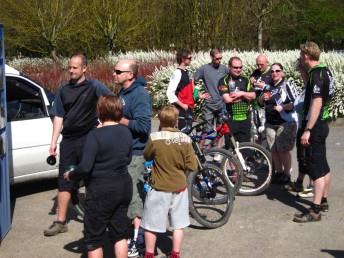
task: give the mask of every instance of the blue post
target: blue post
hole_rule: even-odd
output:
[[[8,154],[7,141],[6,125],[7,121],[6,92],[5,67],[4,41],[4,35],[3,26],[4,25],[0,24],[0,239],[2,240],[9,231],[11,226],[10,201],[9,178],[8,160],[7,152]]]

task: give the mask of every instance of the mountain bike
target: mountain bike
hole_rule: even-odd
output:
[[[203,153],[200,149],[197,142],[192,142],[193,147],[195,152],[199,167],[199,171],[189,173],[188,178],[189,208],[192,216],[198,223],[208,228],[217,228],[227,223],[232,211],[234,204],[234,189],[231,185],[227,177],[218,166],[210,163],[204,162],[205,158]]]
[[[272,174],[272,162],[270,153],[265,148],[258,144],[249,142],[245,142],[239,143],[235,141],[234,136],[230,133],[230,129],[227,118],[223,117],[219,122],[216,128],[212,131],[204,133],[203,127],[206,122],[199,123],[190,128],[189,133],[191,138],[196,141],[203,139],[209,140],[208,141],[205,146],[205,151],[213,146],[217,146],[219,139],[226,136],[228,140],[225,148],[229,151],[231,155],[236,157],[240,164],[243,171],[243,175],[240,186],[237,192],[242,195],[258,195],[267,189],[271,182]],[[229,179],[233,185],[237,184],[235,177],[233,181],[233,174],[230,167],[227,162],[222,162],[222,168],[226,175],[227,174]]]
[[[203,140],[203,149],[201,149],[199,144],[195,145],[194,149],[198,148],[197,152],[201,163],[204,164],[212,164],[224,170],[228,178],[230,183],[234,190],[234,194],[237,194],[241,186],[243,178],[243,170],[239,160],[238,161],[237,157],[227,150],[223,148],[213,147],[216,146],[219,139],[227,132],[227,128],[223,127],[215,130],[209,131],[206,136],[202,133],[204,124],[207,122],[202,122],[190,127],[183,130],[184,133],[188,134],[194,143],[198,143]],[[212,140],[217,139],[216,143]]]

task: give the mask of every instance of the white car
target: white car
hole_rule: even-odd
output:
[[[40,85],[26,77],[13,68],[6,65],[5,68],[6,86],[7,106],[7,120],[9,172],[11,184],[16,183],[46,178],[56,177],[58,173],[58,162],[53,166],[47,164],[46,160],[49,154],[49,149],[52,133],[52,121],[49,113],[54,96]]]

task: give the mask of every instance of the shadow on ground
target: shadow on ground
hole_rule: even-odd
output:
[[[14,184],[16,185],[11,185],[10,189],[11,207],[11,220],[13,220],[14,209],[16,203],[16,199],[21,197],[30,195],[35,194],[40,192],[49,191],[57,188],[57,179],[49,179],[45,180],[42,180],[24,183]]]
[[[264,194],[266,195],[269,200],[276,200],[287,206],[289,206],[295,209],[296,211],[305,212],[312,202],[312,199],[305,199],[298,197],[297,197],[295,192],[290,192],[283,189],[282,190],[282,185],[276,184],[271,184],[269,188],[266,190]]]
[[[327,253],[331,255],[336,258],[340,258],[344,257],[344,250],[334,250],[326,249],[322,249],[321,252]]]
[[[157,248],[158,250],[159,248],[159,255],[162,255],[170,253],[172,249],[172,241],[171,239],[172,235],[172,231],[168,231],[165,233],[158,234],[157,239],[156,249],[155,253],[158,254]],[[87,251],[86,247],[84,243],[84,238],[77,240],[69,243],[64,246],[64,249],[70,252],[75,253],[79,253],[81,258],[86,258],[87,256]],[[104,258],[112,258],[114,257],[113,250],[113,246],[109,238],[107,233],[105,236],[105,243],[103,249]]]

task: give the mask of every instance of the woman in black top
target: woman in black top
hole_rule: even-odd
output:
[[[296,125],[297,116],[293,104],[297,95],[297,93],[293,83],[285,80],[284,77],[283,66],[279,63],[274,63],[271,67],[271,75],[273,83],[271,87],[259,97],[259,102],[265,106],[266,122],[266,130],[267,140],[272,156],[274,167],[276,171],[274,178],[274,182],[288,184],[290,181],[291,159],[291,154],[290,152],[295,144],[297,124]]]
[[[121,102],[117,97],[111,96],[105,96],[100,98],[97,104],[97,111],[99,119],[102,123],[102,127],[91,130],[88,135],[83,152],[83,158],[74,171],[65,173],[64,176],[67,180],[76,176],[80,176],[84,175],[88,176],[88,183],[85,204],[84,235],[89,257],[103,257],[104,236],[107,229],[110,237],[114,244],[114,248],[116,257],[127,257],[127,245],[128,231],[130,223],[127,213],[132,194],[132,182],[127,170],[127,165],[131,162],[132,142],[132,137],[130,132],[127,127],[118,124],[122,116],[122,106]]]

